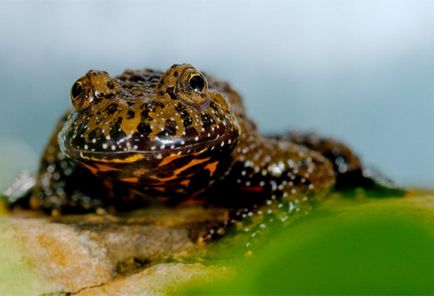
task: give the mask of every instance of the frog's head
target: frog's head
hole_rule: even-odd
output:
[[[225,172],[230,162],[230,155],[238,139],[239,133],[239,125],[224,94],[208,84],[207,77],[189,64],[173,65],[167,72],[158,72],[150,70],[128,70],[118,77],[112,77],[105,71],[90,71],[74,83],[71,90],[71,99],[74,110],[69,117],[59,135],[59,143],[62,150],[70,159],[86,167],[101,177],[125,182],[138,183],[163,191],[193,192],[202,190]]]

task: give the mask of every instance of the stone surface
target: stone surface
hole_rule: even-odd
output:
[[[82,290],[77,295],[82,296],[101,295],[146,295],[157,296],[176,293],[177,288],[184,283],[193,280],[205,280],[217,274],[224,274],[229,271],[223,267],[212,267],[199,264],[165,263],[167,264],[158,264],[150,267],[140,272],[125,278],[116,279],[109,283],[100,287],[95,287]]]
[[[135,211],[125,216],[97,215],[83,215],[56,217],[48,217],[29,212],[22,211],[2,216],[0,223],[0,252],[14,255],[3,259],[0,274],[8,278],[0,287],[0,295],[19,294],[27,295],[30,290],[36,294],[47,293],[82,293],[87,296],[96,293],[117,295],[117,291],[123,295],[149,294],[160,295],[164,285],[168,283],[179,283],[190,278],[207,274],[209,268],[197,263],[205,252],[205,248],[196,243],[197,235],[210,223],[214,223],[224,216],[224,210],[210,209],[194,206],[186,206],[178,208],[153,208]],[[30,288],[17,289],[15,283],[10,281],[10,277],[26,279],[26,286]],[[21,270],[17,275],[7,274],[14,270]]]

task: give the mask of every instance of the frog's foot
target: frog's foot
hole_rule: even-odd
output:
[[[78,191],[71,193],[66,196],[62,194],[55,194],[47,195],[35,189],[35,192],[29,197],[28,204],[25,208],[28,208],[41,211],[49,215],[56,216],[68,214],[98,213],[105,213],[109,209],[101,199],[93,198]]]
[[[407,192],[405,189],[383,175],[378,171],[374,169],[368,168],[362,168],[364,169],[355,170],[341,176],[341,181],[336,187],[337,190],[345,190],[361,188],[365,190],[374,193],[369,196],[378,197],[400,197],[405,196]]]
[[[8,208],[19,207],[28,208],[30,196],[31,196],[33,189],[36,183],[36,179],[34,173],[30,171],[22,171],[12,182],[4,191],[1,197],[5,202],[5,203]]]
[[[199,237],[199,243],[207,244],[218,240],[222,238],[235,241],[245,254],[250,254],[264,243],[269,235],[293,223],[303,217],[307,215],[313,210],[316,203],[312,198],[305,196],[303,198],[294,196],[290,199],[277,198],[274,196],[260,204],[258,203],[248,206],[230,210],[226,221],[209,228],[203,235]]]

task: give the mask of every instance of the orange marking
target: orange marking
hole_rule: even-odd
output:
[[[120,180],[125,182],[134,183],[138,183],[139,179],[135,177],[129,177],[125,178],[121,178]]]
[[[116,159],[100,160],[96,160],[99,161],[107,162],[118,163],[131,163],[135,162],[144,158],[144,155],[140,154],[135,154],[133,155],[125,158],[119,159],[114,158]]]
[[[134,154],[134,155],[124,158],[102,159],[104,158],[94,158],[83,155],[81,155],[82,158],[96,162],[115,163],[131,163],[135,162],[144,158],[145,156],[141,154]]]
[[[182,171],[186,170],[191,167],[205,162],[209,161],[211,157],[207,157],[209,158],[201,159],[194,159],[189,162],[189,163],[182,167],[176,170],[175,171],[175,175],[179,175]]]
[[[92,172],[92,173],[96,175],[100,172],[118,171],[119,169],[114,168],[110,166],[96,163],[95,164],[96,167],[89,165],[83,162],[80,163]]]
[[[111,171],[115,171],[120,170],[115,168],[114,168],[110,166],[101,164],[95,163],[96,166],[98,171],[105,172]]]
[[[156,177],[157,180],[164,183],[165,182],[177,179],[178,177],[179,179],[179,174],[183,172],[185,170],[193,166],[209,161],[210,157],[203,159],[194,159],[192,160],[184,166],[174,171],[174,174],[171,176],[162,178],[158,177]]]
[[[188,179],[181,181],[180,184],[187,187],[189,186],[190,180]]]
[[[205,169],[209,170],[210,174],[210,176],[213,176],[214,172],[215,173],[217,166],[219,162],[217,161],[210,163],[205,166]]]
[[[178,176],[176,175],[171,175],[173,176],[163,178],[157,177],[157,178],[159,181],[164,183],[165,182],[173,180],[178,178]]]
[[[175,154],[170,154],[170,155],[166,157],[160,162],[158,166],[163,166],[177,159],[185,157],[183,155]]]
[[[94,174],[96,175],[98,171],[98,169],[92,166],[88,165],[84,163],[80,163],[84,166]]]

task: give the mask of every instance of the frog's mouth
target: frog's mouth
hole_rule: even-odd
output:
[[[117,151],[108,149],[107,151],[94,151],[87,149],[76,148],[66,142],[65,141],[65,137],[60,132],[58,139],[61,150],[68,158],[76,161],[89,162],[114,163],[123,164],[134,163],[142,161],[161,161],[169,157],[195,155],[208,151],[215,151],[217,155],[222,152],[228,152],[232,151],[236,144],[238,139],[238,132],[233,132],[222,135],[217,138],[200,141],[195,143],[180,145],[184,142],[183,140],[173,141],[170,142],[172,147],[166,148],[167,143],[163,141],[151,147],[156,147],[146,150],[137,149],[132,145],[130,150]],[[177,142],[181,143],[178,145],[173,145]]]
[[[237,141],[237,136],[232,134],[227,134],[215,139],[211,139],[200,142],[172,148],[160,149],[165,145],[163,141],[158,148],[146,150],[135,150],[134,147],[130,150],[118,151],[90,151],[87,149],[75,148],[66,144],[64,138],[59,133],[59,144],[63,153],[69,158],[73,160],[94,161],[114,163],[133,163],[142,160],[160,160],[168,156],[179,155],[192,155],[205,150],[215,151],[232,150]]]

